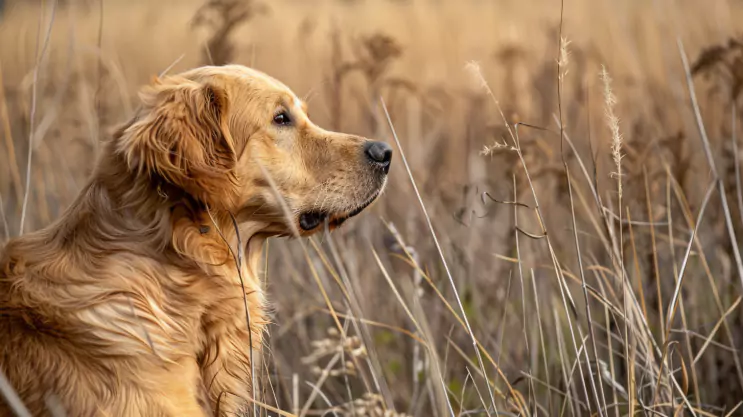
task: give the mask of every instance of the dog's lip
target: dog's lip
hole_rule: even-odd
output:
[[[299,219],[300,228],[305,231],[309,231],[313,230],[322,224],[328,218],[328,224],[331,229],[338,227],[347,220],[359,214],[376,200],[380,192],[379,191],[374,193],[374,195],[365,202],[357,207],[349,211],[339,215],[326,212],[310,211],[300,214]]]
[[[302,213],[299,217],[299,225],[301,229],[305,231],[309,231],[314,229],[320,225],[327,217],[327,213],[311,211]]]
[[[344,222],[350,218],[355,216],[359,214],[376,200],[378,193],[375,193],[370,199],[358,207],[344,215],[335,217],[331,217],[330,224],[336,226],[340,226]]]

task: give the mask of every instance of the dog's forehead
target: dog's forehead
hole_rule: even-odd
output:
[[[259,89],[268,92],[274,92],[278,95],[291,97],[291,101],[301,106],[301,102],[290,88],[278,80],[258,70],[240,65],[226,65],[224,66],[207,66],[194,69],[182,74],[187,78],[200,81],[213,80],[219,80],[228,87],[244,87],[254,89]]]
[[[285,92],[293,95],[290,89],[285,85],[276,79],[266,74],[259,71],[244,67],[239,67],[240,70],[235,72],[234,76],[241,80],[251,84],[252,85],[264,88],[268,90],[274,90],[278,92]]]
[[[247,67],[239,66],[235,66],[235,76],[251,85],[253,88],[258,87],[266,90],[275,92],[284,105],[291,106],[306,113],[307,106],[291,89],[280,81],[264,73]]]
[[[292,90],[287,86],[278,80],[260,71],[250,68],[238,65],[230,65],[228,66],[220,67],[222,70],[222,75],[249,86],[253,88],[258,88],[263,90],[272,91],[282,95],[286,94],[294,98],[296,97]]]

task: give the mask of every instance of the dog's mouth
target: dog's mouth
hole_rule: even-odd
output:
[[[347,220],[361,213],[366,208],[374,202],[379,194],[379,192],[377,192],[367,201],[361,205],[347,212],[342,212],[341,214],[322,211],[310,211],[300,214],[299,219],[299,226],[304,231],[311,231],[323,224],[327,219],[329,229],[332,230],[342,225]]]

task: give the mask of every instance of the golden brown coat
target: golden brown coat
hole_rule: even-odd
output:
[[[358,137],[325,131],[308,120],[304,105],[286,86],[264,74],[241,66],[204,67],[156,81],[141,92],[141,107],[131,121],[120,128],[104,146],[92,177],[63,217],[45,229],[13,239],[0,250],[0,367],[33,415],[47,415],[47,401],[57,401],[69,416],[188,416],[231,415],[248,405],[251,394],[251,349],[260,350],[267,319],[265,297],[256,273],[266,237],[314,233],[327,221],[332,229],[370,204],[383,189],[389,164],[389,147]],[[8,415],[7,407],[0,398],[0,415]]]

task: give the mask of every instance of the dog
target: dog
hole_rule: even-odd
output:
[[[252,405],[253,377],[251,359],[261,348],[268,319],[266,298],[257,276],[264,242],[273,236],[307,236],[320,230],[336,228],[371,204],[385,188],[393,151],[386,143],[322,129],[309,120],[305,103],[283,84],[262,72],[238,65],[200,67],[178,75],[157,78],[140,92],[141,105],[132,119],[116,130],[105,143],[88,182],[59,220],[44,229],[10,240],[0,252],[0,369],[33,416],[49,415],[48,404],[56,404],[69,416],[205,416],[238,415]],[[0,415],[10,415],[11,406],[0,398]]]

